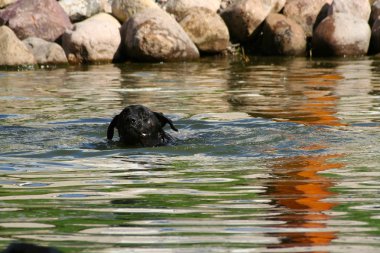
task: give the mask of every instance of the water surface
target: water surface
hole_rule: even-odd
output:
[[[15,240],[53,246],[65,252],[320,252],[380,252],[380,144],[380,61],[372,58],[339,59],[253,58],[250,63],[214,58],[191,63],[100,65],[16,72],[3,70],[0,75],[0,249]],[[178,139],[175,146],[127,149],[105,141],[106,129],[111,119],[128,104],[143,104],[172,118],[180,133],[166,130]]]

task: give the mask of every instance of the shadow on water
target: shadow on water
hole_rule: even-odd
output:
[[[126,249],[138,252],[229,252],[233,251],[286,252],[375,252],[379,249],[380,219],[376,203],[380,176],[378,151],[380,104],[379,62],[375,59],[322,59],[308,60],[297,58],[258,58],[247,64],[221,59],[210,59],[194,63],[135,64],[76,67],[46,71],[22,72],[5,72],[0,75],[0,186],[0,212],[3,218],[0,224],[0,246],[19,239],[78,252],[121,252]],[[170,117],[181,131],[172,135],[178,140],[174,146],[130,149],[107,143],[105,136],[111,118],[128,104],[143,104]]]

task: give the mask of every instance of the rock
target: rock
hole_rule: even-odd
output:
[[[77,22],[83,20],[101,12],[105,12],[110,11],[110,5],[108,8],[107,6],[109,3],[105,0],[60,0],[59,3],[69,17],[72,22]]]
[[[3,66],[26,65],[32,64],[36,64],[36,61],[33,55],[27,47],[19,40],[15,34],[9,27],[5,26],[0,26],[0,65]]]
[[[152,0],[113,0],[112,7],[112,14],[122,23],[123,23],[136,14],[148,8],[161,8]]]
[[[64,51],[62,47],[56,43],[52,42],[49,42],[39,38],[34,37],[30,37],[24,40],[23,39],[24,44],[28,47],[33,54],[38,64],[62,64],[67,63],[67,59]]]
[[[169,14],[162,10],[157,8],[151,8],[137,14],[124,23],[121,31],[123,43],[125,47],[125,53],[131,58],[138,61],[176,61],[191,60],[199,58],[199,53],[196,47],[180,25]]]
[[[234,3],[222,11],[221,15],[229,30],[230,35],[232,40],[238,42],[246,42],[253,34],[258,27],[264,20],[270,12],[272,8],[272,0],[242,0]]]
[[[344,13],[335,13],[335,14],[326,18],[319,24],[314,33],[312,43],[313,51],[313,55],[324,56],[352,56],[365,55],[368,50],[371,35],[371,31],[369,25],[364,19],[352,16],[352,15]]]
[[[223,20],[217,13],[211,10],[203,8],[192,8],[183,14],[183,19],[179,21],[179,23],[195,44],[201,52],[210,53],[217,53],[226,50],[229,45],[229,34],[228,29]]]
[[[190,9],[193,8],[203,8],[208,9],[213,12],[216,13],[220,7],[221,3],[221,0],[206,0],[208,1],[202,0],[168,0],[165,6],[166,11],[182,19],[182,15]]]
[[[286,2],[286,0],[272,0],[272,7],[271,12],[273,13],[277,13],[281,11],[284,7]]]
[[[379,18],[380,14],[380,0],[376,0],[371,6],[371,12],[369,22],[370,26],[372,27],[376,20]]]
[[[261,48],[263,53],[267,55],[277,55],[296,56],[305,55],[306,51],[306,37],[304,32],[301,26],[297,23],[291,19],[284,16],[285,15],[272,13],[268,16],[264,22],[262,33],[263,33],[262,44]]]
[[[333,0],[333,1],[329,8],[328,15],[332,15],[336,13],[346,13],[363,19],[368,22],[371,11],[371,7],[370,4],[368,0]]]
[[[112,61],[119,46],[121,41],[119,29],[120,28],[120,24],[115,18],[108,14],[104,13],[100,13],[90,18],[75,24],[73,31],[69,30],[64,33],[62,37],[62,46],[66,53],[68,59],[70,63],[106,62]]]
[[[15,33],[20,40],[24,39],[28,37],[37,37],[49,41],[55,41],[67,29],[71,29],[72,25],[67,15],[62,8],[57,2],[56,0],[28,0],[26,1],[18,1],[8,7],[0,12],[0,19],[3,19],[7,24]]]
[[[313,33],[313,27],[316,21],[318,16],[320,15],[321,11],[326,10],[326,12],[329,5],[333,0],[312,0],[314,1],[306,0],[293,0],[291,1],[287,1],[284,7],[283,11],[284,15],[296,21],[300,25],[301,25],[304,30],[307,37],[311,37]],[[326,13],[323,18],[318,19],[321,21],[328,14]]]
[[[9,5],[17,1],[18,0],[0,0],[0,8],[4,8],[4,7]]]

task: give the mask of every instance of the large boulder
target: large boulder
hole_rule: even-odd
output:
[[[336,13],[344,13],[364,19],[366,21],[368,21],[370,16],[371,10],[371,6],[368,0],[333,0],[333,1],[329,8],[328,15],[332,15]]]
[[[38,64],[63,64],[67,63],[67,59],[64,51],[62,47],[56,43],[52,42],[49,42],[39,38],[34,37],[30,37],[24,40],[23,39],[24,44],[28,47],[33,54]]]
[[[72,22],[76,22],[81,21],[92,16],[101,12],[107,12],[108,3],[107,0],[60,0],[59,3],[64,10],[67,14]]]
[[[66,53],[68,59],[70,63],[106,62],[112,61],[119,46],[121,41],[119,29],[120,28],[120,24],[115,18],[108,14],[104,13],[100,13],[92,17],[81,22],[75,24],[73,31],[69,30],[64,33],[62,37],[62,46]]]
[[[221,0],[206,0],[208,1],[202,0],[168,0],[165,6],[166,11],[176,16],[181,18],[183,14],[192,8],[203,8],[208,9],[213,12],[216,13],[220,7],[221,3]]]
[[[199,58],[199,53],[196,47],[184,30],[169,14],[162,10],[157,8],[152,8],[139,13],[124,23],[121,31],[123,43],[125,47],[124,51],[128,57],[138,61],[166,61],[187,60],[191,60]]]
[[[14,33],[9,27],[5,26],[0,26],[0,66],[6,66],[23,65],[36,64],[36,60],[31,52],[17,37]]]
[[[122,23],[123,23],[136,14],[149,8],[161,8],[153,1],[155,0],[113,0],[112,5],[112,14]]]
[[[56,0],[28,0],[26,1],[18,1],[10,5],[5,9],[0,11],[0,17],[15,33],[19,39],[24,39],[28,37],[37,37],[49,41],[54,41],[61,36],[66,29],[71,29],[72,25],[67,15],[60,5],[58,4]]]
[[[277,55],[296,56],[305,55],[306,49],[306,37],[304,32],[301,26],[293,20],[284,16],[285,15],[272,13],[266,19],[263,26],[262,35],[262,42],[261,49],[263,54],[270,55]]]
[[[227,25],[232,40],[238,42],[246,42],[254,33],[259,26],[265,19],[271,11],[273,6],[271,0],[242,0],[233,3],[221,12],[221,16]]]
[[[287,1],[284,7],[283,11],[284,15],[296,21],[300,25],[301,25],[304,30],[307,37],[311,37],[313,33],[313,28],[318,17],[323,13],[320,12],[326,11],[323,18],[318,19],[321,20],[327,15],[327,9],[333,0],[312,0],[314,1],[306,0],[293,0],[291,1]]]
[[[371,30],[367,22],[363,19],[344,13],[336,13],[333,15],[329,16],[322,21],[315,30],[312,41],[313,55],[321,56],[353,56],[364,55],[367,53],[370,41],[371,34]]]
[[[228,29],[221,17],[215,12],[208,9],[202,8],[192,8],[183,14],[183,18],[179,22],[185,31],[198,48],[200,52],[209,53],[218,53],[226,50],[229,45],[229,34]]]

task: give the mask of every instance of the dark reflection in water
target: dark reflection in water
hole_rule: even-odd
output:
[[[48,244],[72,252],[122,252],[126,250],[142,252],[377,252],[380,248],[379,182],[380,92],[379,60],[370,58],[350,59],[255,58],[249,64],[223,59],[208,59],[193,63],[137,64],[72,67],[63,69],[0,73],[0,222],[0,248],[14,240],[20,239],[39,244]],[[143,104],[172,118],[179,129],[177,145],[165,147],[126,149],[105,142],[105,132],[112,117],[128,104]]]

